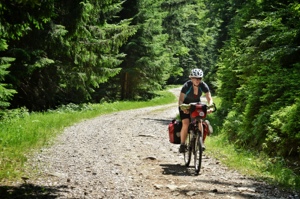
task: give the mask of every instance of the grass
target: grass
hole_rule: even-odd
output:
[[[158,97],[148,101],[134,102],[127,101],[123,102],[83,105],[67,105],[56,110],[43,113],[33,113],[29,114],[25,112],[21,114],[17,114],[12,119],[8,119],[4,122],[0,122],[0,182],[4,180],[13,180],[19,178],[24,175],[23,166],[26,161],[26,155],[48,144],[51,139],[61,132],[66,127],[83,120],[95,117],[100,115],[119,111],[166,104],[178,101],[170,92],[163,91],[157,93]],[[219,133],[221,128],[221,124],[218,118],[218,112],[207,116],[214,128],[214,134],[206,140],[206,145],[209,150],[206,150],[206,153],[216,158],[229,167],[249,176],[259,179],[263,179],[271,183],[295,189],[300,191],[300,176],[295,175],[292,170],[286,168],[282,161],[271,159],[267,156],[250,151],[237,148],[227,140],[226,135]],[[218,105],[220,100],[214,96],[214,102]]]

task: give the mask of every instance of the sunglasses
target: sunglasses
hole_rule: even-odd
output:
[[[199,81],[203,79],[201,78],[191,78],[194,79],[199,80]]]

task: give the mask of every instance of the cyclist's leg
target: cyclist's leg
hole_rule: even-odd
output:
[[[187,136],[189,124],[189,119],[187,118],[185,119],[183,119],[182,122],[182,128],[180,134],[181,138],[181,142],[182,144],[185,143],[186,138]]]
[[[182,128],[180,133],[180,137],[181,141],[179,152],[182,153],[184,152],[185,148],[186,148],[185,143],[187,136],[188,132],[189,120],[187,117],[186,119],[182,119]]]
[[[180,135],[181,142],[179,152],[182,153],[184,152],[185,148],[185,141],[187,136],[188,130],[190,119],[189,120],[190,116],[191,115],[183,113],[183,111],[179,109],[180,117],[182,122],[182,126],[181,130]]]
[[[203,130],[203,122],[201,118],[198,123],[198,128],[202,135],[201,138],[202,136],[202,141],[201,139],[203,150],[205,150],[205,148],[203,136],[205,136],[203,134],[204,130],[203,132],[204,128]]]
[[[199,132],[203,132],[203,122],[201,118],[198,123],[198,129],[201,131]]]

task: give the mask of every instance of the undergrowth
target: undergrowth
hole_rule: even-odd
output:
[[[206,145],[208,150],[204,151],[211,156],[217,159],[230,168],[236,170],[245,175],[249,176],[266,181],[269,183],[276,185],[279,185],[283,188],[294,189],[292,190],[300,191],[300,176],[296,174],[293,170],[289,168],[283,158],[277,157],[271,157],[266,154],[256,151],[250,150],[246,148],[237,147],[235,144],[230,142],[225,132],[221,132],[222,125],[221,121],[218,117],[218,111],[214,114],[210,114],[208,117],[210,121],[214,128],[214,132],[212,136],[208,137],[206,140]],[[217,105],[220,104],[220,99],[214,96],[214,101]]]

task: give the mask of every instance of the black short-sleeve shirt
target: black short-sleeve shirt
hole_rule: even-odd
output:
[[[183,103],[188,104],[192,102],[200,102],[200,97],[201,97],[203,92],[206,93],[210,91],[208,86],[205,82],[201,82],[199,85],[198,89],[198,93],[199,94],[195,95],[194,94],[193,84],[191,80],[185,82],[181,90],[181,92],[185,94],[185,97]]]

